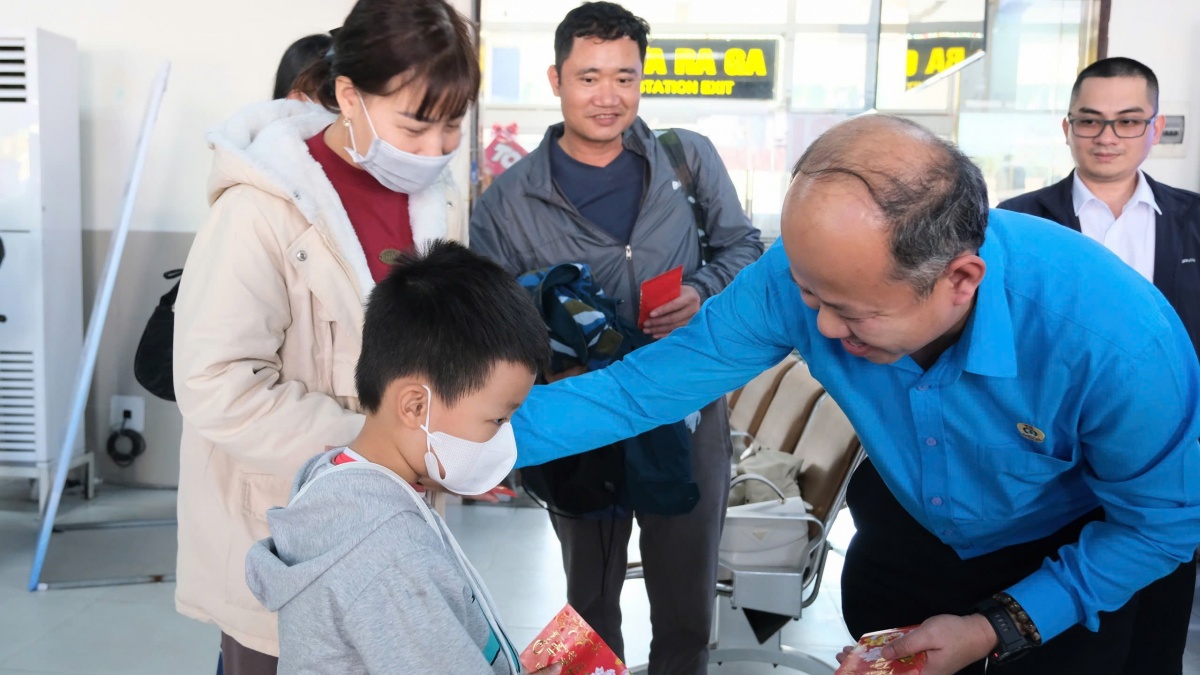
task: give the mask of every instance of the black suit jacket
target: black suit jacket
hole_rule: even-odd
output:
[[[1146,175],[1147,180],[1162,214],[1156,214],[1155,256],[1153,282],[1178,313],[1200,357],[1200,194],[1160,184]],[[999,204],[998,208],[1039,216],[1081,232],[1081,226],[1074,209],[1072,193],[1074,172],[1063,180],[1045,188],[1007,200]]]

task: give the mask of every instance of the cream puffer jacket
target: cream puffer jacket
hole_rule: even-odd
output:
[[[244,646],[270,655],[278,655],[277,620],[252,595],[245,580],[245,557],[254,542],[267,536],[266,510],[287,504],[294,474],[312,455],[353,440],[362,426],[353,373],[360,351],[365,299],[373,287],[366,257],[338,196],[304,142],[335,120],[333,115],[308,103],[280,101],[250,106],[208,135],[215,156],[208,188],[211,211],[192,244],[175,308],[174,385],[184,423],[178,501],[179,533],[176,606],[186,616],[213,623]],[[417,246],[439,237],[462,238],[466,216],[447,172],[428,190],[410,196],[410,219]]]

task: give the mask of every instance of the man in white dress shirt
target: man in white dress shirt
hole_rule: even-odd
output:
[[[1157,183],[1140,168],[1161,136],[1166,119],[1158,113],[1159,83],[1151,68],[1128,57],[1105,58],[1083,69],[1073,86],[1069,112],[1061,124],[1077,168],[1068,177],[1050,186],[1000,203],[999,208],[1033,214],[1072,228],[1101,243],[1155,284],[1179,314],[1200,355],[1200,194]]]
[[[1103,59],[1082,70],[1073,86],[1069,113],[1061,124],[1077,168],[1067,178],[1043,189],[1002,202],[998,208],[1033,214],[1072,228],[1105,246],[1153,283],[1177,311],[1200,355],[1200,232],[1200,194],[1157,183],[1140,168],[1164,130],[1165,120],[1159,113],[1159,85],[1152,70],[1136,60],[1118,57]],[[1144,589],[1139,602],[1138,616],[1185,617],[1192,604],[1196,577],[1196,563],[1185,563],[1175,572]],[[1127,664],[1160,664],[1172,673],[1181,671],[1177,660],[1168,666],[1160,661],[1164,654],[1182,655],[1187,636],[1187,622],[1163,621],[1159,631],[1135,636]]]

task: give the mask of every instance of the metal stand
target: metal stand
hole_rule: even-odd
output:
[[[779,630],[764,643],[759,642],[742,609],[747,608],[800,619],[804,608],[814,601],[823,571],[825,555],[820,554],[818,566],[810,573],[807,585],[801,572],[791,568],[744,568],[722,565],[731,581],[718,582],[712,641],[710,645],[709,662],[719,665],[729,662],[754,662],[786,667],[809,675],[833,675],[835,668],[812,655],[784,644]],[[643,577],[640,564],[631,564],[626,579]],[[630,674],[639,675],[649,671],[646,664],[630,668]]]
[[[56,582],[40,582],[37,587],[37,591],[87,588],[154,583],[171,583],[175,581],[175,574],[166,574],[162,575],[148,575],[132,577],[109,578],[105,579]]]
[[[88,325],[66,432],[55,468],[52,486],[42,522],[27,589],[34,591],[41,587],[40,578],[55,520],[73,455],[73,448],[79,435],[94,372],[101,338],[115,284],[118,269],[131,222],[132,214],[146,159],[150,138],[166,88],[170,65],[164,62],[155,79],[140,132],[118,222],[113,232],[112,240]]]
[[[710,647],[709,661],[720,665],[726,662],[755,662],[787,667],[811,675],[833,675],[835,668],[807,653],[783,644],[779,630],[765,642],[759,643],[742,609],[747,608],[773,613],[800,619],[805,606],[815,597],[815,592],[806,603],[804,596],[803,574],[793,568],[731,568],[732,582],[717,584],[716,638]]]

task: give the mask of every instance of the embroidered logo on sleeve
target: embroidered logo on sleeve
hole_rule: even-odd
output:
[[[1043,442],[1045,439],[1045,434],[1039,429],[1027,423],[1018,423],[1017,428],[1020,434],[1027,439],[1039,443]]]

